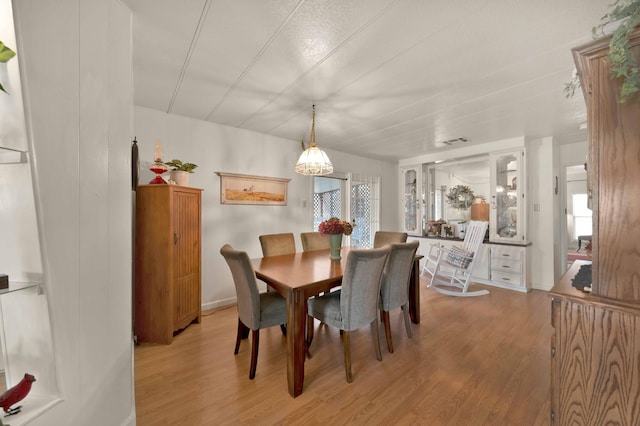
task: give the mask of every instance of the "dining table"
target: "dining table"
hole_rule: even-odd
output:
[[[252,259],[256,277],[266,283],[286,299],[287,309],[287,373],[288,391],[294,398],[302,394],[304,382],[304,365],[307,353],[306,336],[307,300],[311,297],[330,290],[341,285],[344,270],[349,252],[356,248],[348,247],[341,247],[341,259],[330,259],[330,249],[294,253],[290,254]],[[409,309],[411,321],[417,325],[420,321],[420,299],[419,278],[420,272],[419,261],[423,256],[415,255],[409,286]]]

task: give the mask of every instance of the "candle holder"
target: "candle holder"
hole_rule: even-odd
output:
[[[156,174],[155,178],[148,183],[152,184],[166,184],[167,182],[163,179],[162,174],[168,171],[168,167],[161,162],[161,161],[157,159],[155,163],[151,165],[150,170],[151,171]]]

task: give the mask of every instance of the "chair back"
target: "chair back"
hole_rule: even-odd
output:
[[[237,300],[238,316],[244,325],[253,330],[259,329],[260,323],[260,299],[255,272],[252,264],[246,252],[234,250],[229,244],[225,244],[220,251],[231,271],[236,289]]]
[[[347,257],[345,269],[343,274],[342,287],[340,299],[340,309],[345,331],[351,331],[370,324],[377,319],[378,303],[382,273],[389,250],[388,247],[373,249],[359,249],[351,250]]]
[[[283,233],[279,234],[274,234],[260,235],[259,238],[263,254],[263,257],[268,257],[289,254],[294,254],[296,251],[295,242],[293,233]]]
[[[381,306],[384,311],[389,311],[409,303],[409,281],[416,252],[420,243],[416,240],[408,243],[395,243],[390,245],[390,251],[385,264],[382,277],[381,288]]]
[[[475,221],[471,220],[466,228],[465,233],[465,238],[463,244],[462,249],[476,254],[478,250],[484,239],[488,225],[488,221]]]
[[[323,235],[318,232],[304,232],[300,234],[303,250],[304,252],[316,250],[321,250],[330,248],[328,235]]]
[[[374,234],[374,248],[381,247],[388,244],[399,243],[405,243],[407,239],[408,234],[403,232],[378,231]]]

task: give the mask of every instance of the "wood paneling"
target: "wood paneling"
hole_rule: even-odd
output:
[[[136,194],[135,307],[135,332],[139,342],[171,343],[174,332],[184,328],[193,322],[200,322],[201,290],[201,189],[171,185],[140,185]]]
[[[607,57],[609,38],[604,39],[574,50],[574,56],[582,83],[587,106],[589,137],[589,152],[588,171],[591,188],[594,224],[593,229],[593,294],[617,300],[640,304],[640,246],[635,230],[640,229],[640,94],[624,103],[619,103],[621,79],[611,79]],[[636,57],[640,56],[640,28],[636,30],[630,45]]]
[[[619,103],[620,79],[611,79],[607,55],[609,38],[604,38],[574,50],[574,57],[581,80],[587,107],[589,136],[588,184],[591,195],[594,221],[593,236],[592,292],[588,295],[572,288],[571,281],[584,261],[577,261],[552,289],[552,324],[556,332],[551,340],[552,350],[552,417],[557,424],[601,425],[605,424],[640,425],[640,268],[640,247],[637,230],[640,226],[640,94],[624,103]],[[630,47],[636,55],[640,55],[640,28],[636,28]]]

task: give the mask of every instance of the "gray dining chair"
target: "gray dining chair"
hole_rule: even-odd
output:
[[[236,289],[238,316],[238,327],[234,354],[238,354],[240,343],[250,330],[252,331],[251,360],[249,378],[253,380],[255,376],[258,354],[260,329],[266,328],[278,325],[282,326],[286,323],[287,317],[286,300],[276,292],[259,293],[254,269],[246,252],[234,250],[230,245],[225,244],[220,251],[231,271]]]
[[[376,231],[374,238],[374,248],[381,247],[388,244],[397,243],[405,243],[409,234],[402,232],[380,231]]]
[[[329,249],[329,239],[327,235],[323,235],[318,232],[304,232],[300,234],[303,250],[304,252],[318,250]]]
[[[347,382],[351,383],[353,379],[351,364],[350,332],[370,324],[377,360],[382,361],[378,330],[378,303],[382,273],[389,250],[389,247],[374,249],[361,249],[351,250],[347,256],[341,290],[322,295],[308,300],[308,320],[307,335],[309,348],[313,338],[313,317],[328,325],[340,329],[342,334],[345,370]]]
[[[389,312],[394,309],[401,308],[403,314],[407,336],[411,338],[411,333],[409,313],[409,282],[416,252],[420,243],[416,240],[408,243],[394,243],[390,245],[390,251],[383,272],[381,285],[380,302],[379,306],[384,327],[388,351],[394,353],[391,333]]]
[[[264,257],[268,257],[289,254],[294,254],[296,250],[294,235],[293,233],[281,233],[279,234],[272,234],[260,235],[259,239]]]

